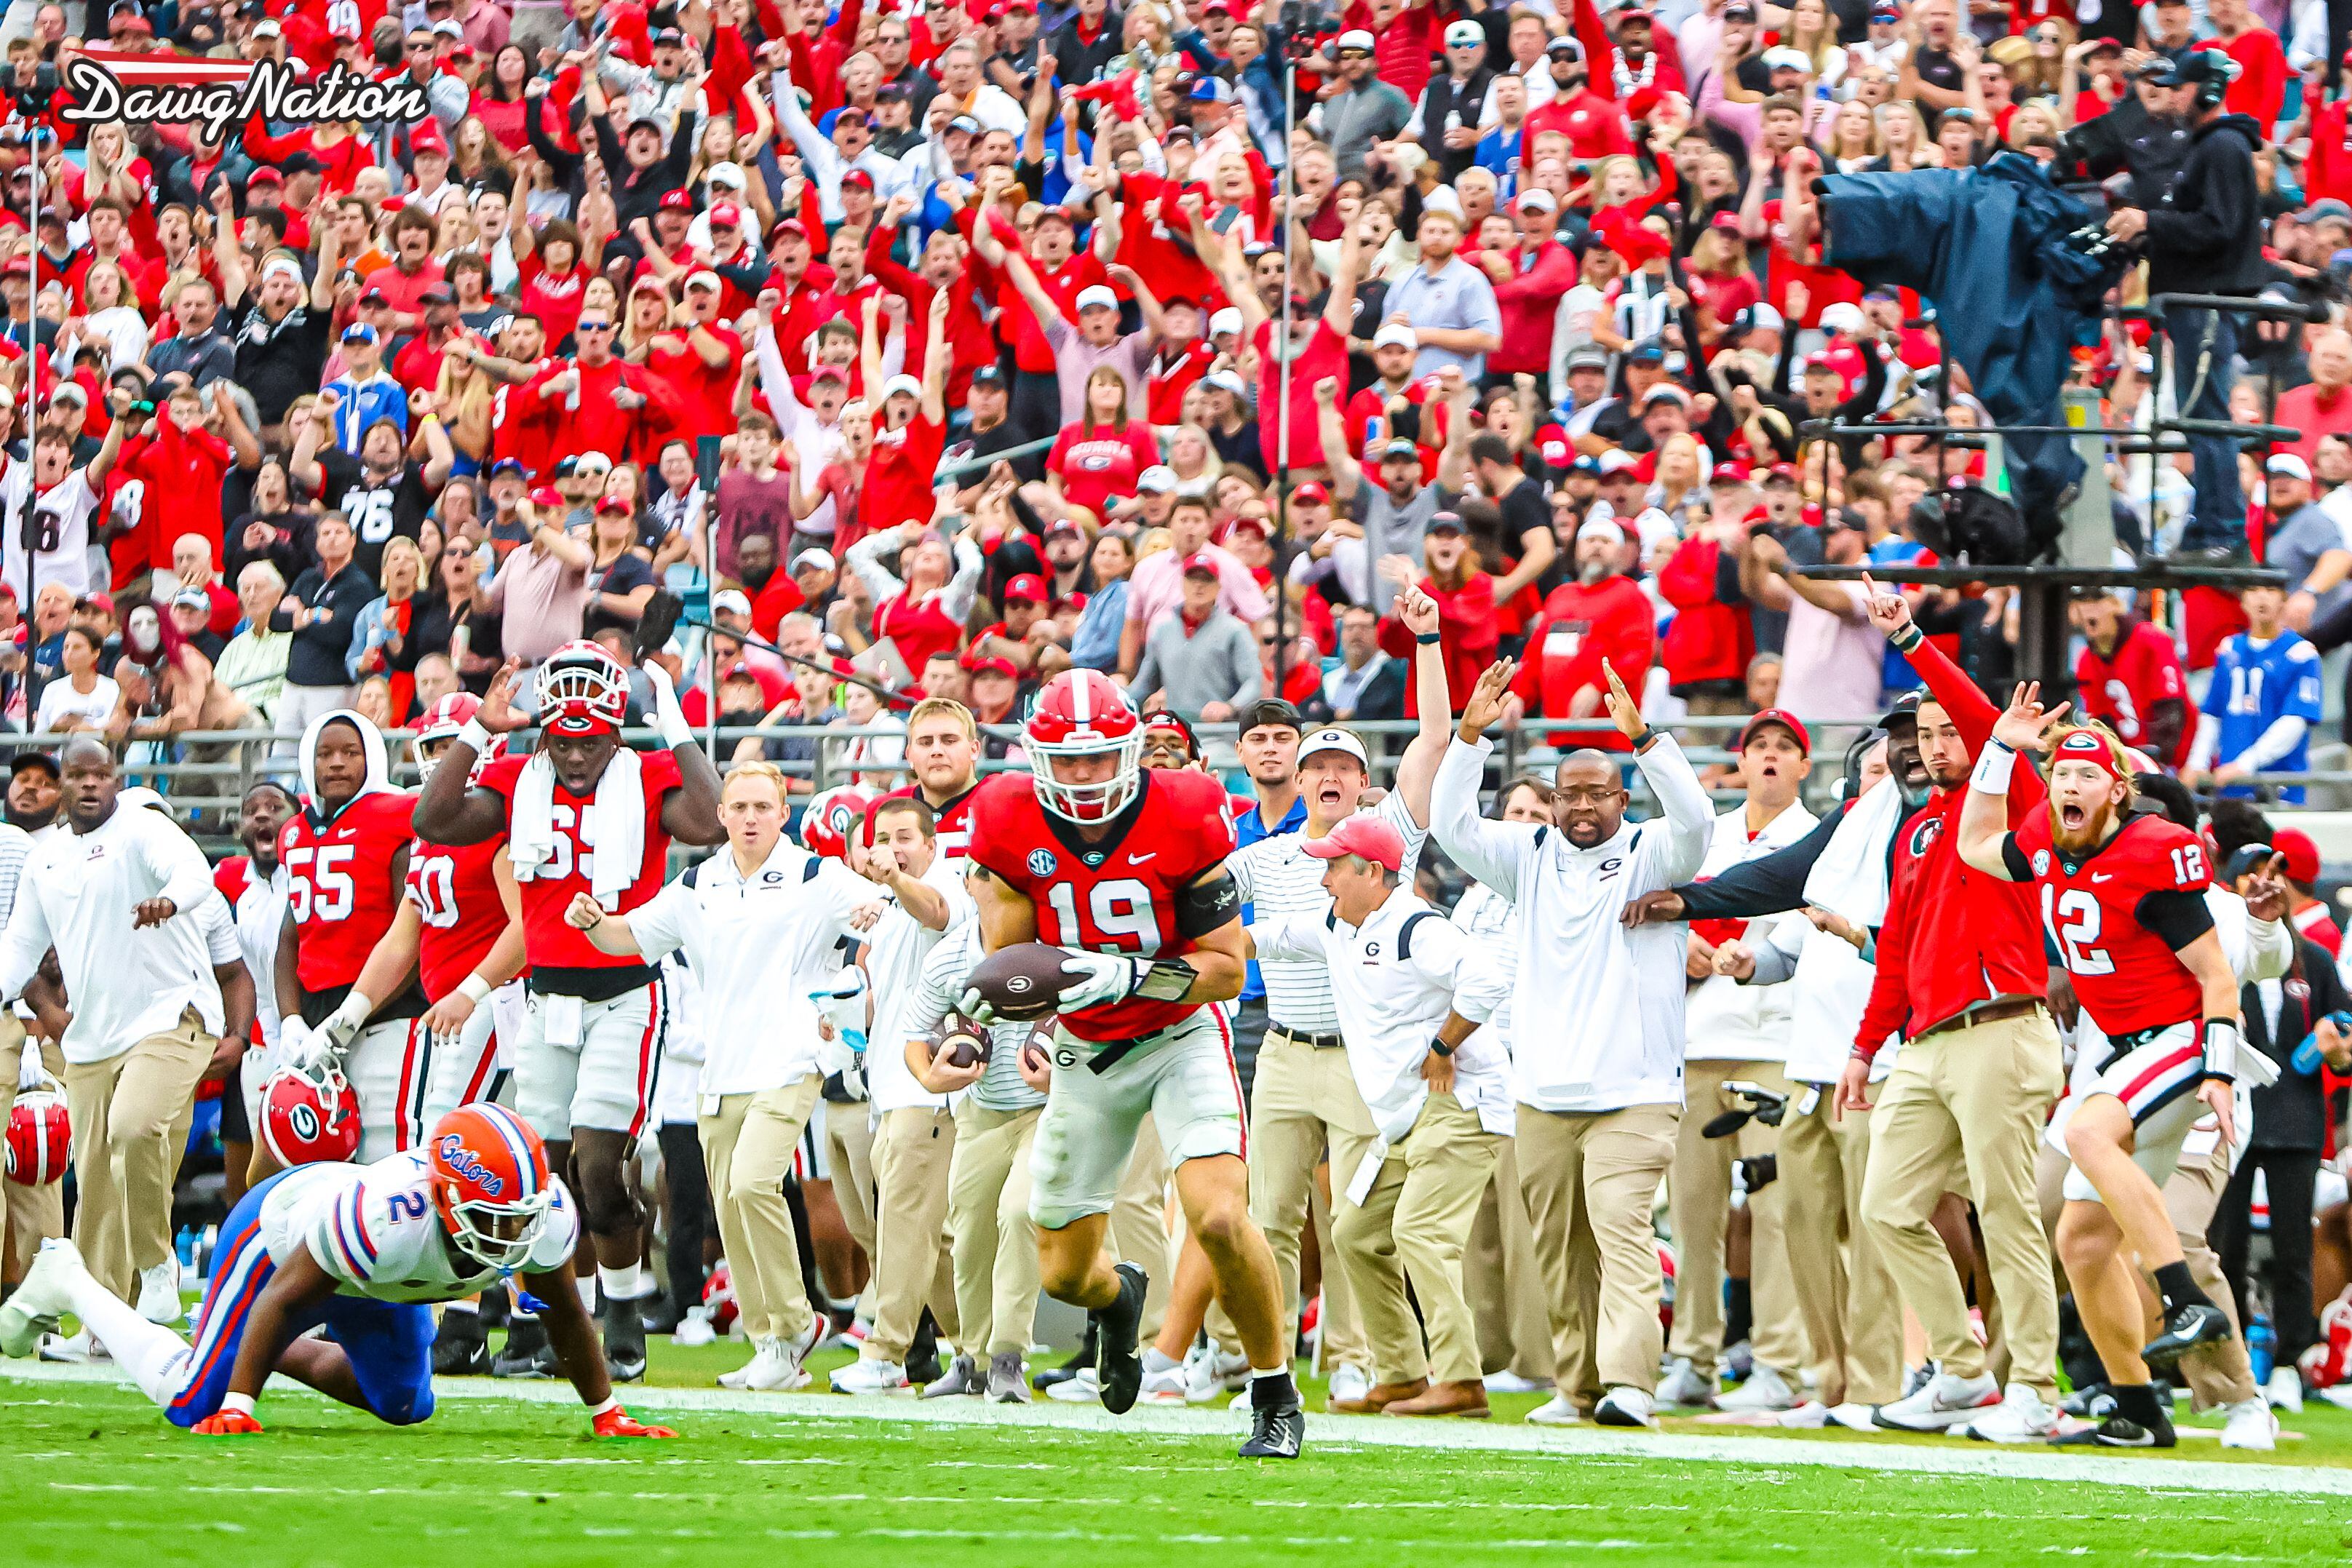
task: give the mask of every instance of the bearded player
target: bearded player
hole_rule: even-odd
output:
[[[323,1162],[296,1166],[251,1188],[225,1220],[211,1284],[198,1313],[194,1342],[145,1320],[91,1277],[71,1241],[49,1241],[0,1312],[0,1353],[24,1357],[64,1312],[73,1312],[173,1424],[210,1437],[262,1433],[256,1403],[273,1371],[400,1427],[424,1421],[433,1413],[431,1304],[477,1291],[511,1273],[545,1301],[559,1355],[601,1437],[670,1437],[671,1430],[638,1425],[613,1396],[593,1326],[568,1274],[577,1232],[572,1207],[536,1134],[509,1111],[486,1105],[463,1108],[433,1124],[424,1145],[368,1165]]]
[[[662,749],[641,754],[624,746],[619,733],[628,707],[628,672],[599,644],[577,641],[559,648],[535,671],[535,712],[542,732],[532,757],[497,757],[473,774],[493,740],[530,722],[510,704],[521,664],[510,660],[447,747],[415,804],[415,831],[425,843],[464,848],[504,838],[520,894],[529,973],[526,1015],[512,1060],[516,1108],[548,1142],[551,1159],[572,1174],[596,1260],[604,1341],[613,1375],[625,1382],[643,1376],[645,1354],[638,1300],[654,1291],[641,1266],[641,1214],[625,1166],[651,1106],[664,1040],[664,990],[658,969],[637,956],[604,954],[564,918],[574,895],[586,894],[610,913],[627,913],[660,892],[671,840],[709,847],[725,840],[717,815],[720,779],[687,725],[665,670],[646,663]]]
[[[1042,687],[1024,733],[1034,776],[1000,775],[984,782],[971,815],[971,878],[986,951],[1042,940],[1066,954],[1053,1046],[1052,1089],[1034,1139],[1031,1216],[1038,1228],[1043,1289],[1094,1315],[1098,1344],[1098,1385],[1105,1408],[1122,1413],[1136,1402],[1142,1373],[1137,1339],[1149,1281],[1138,1264],[1113,1261],[1104,1247],[1109,1213],[1142,1116],[1150,1113],[1174,1170],[1180,1199],[1250,1358],[1253,1431],[1242,1456],[1295,1458],[1303,1439],[1304,1416],[1280,1334],[1273,1255],[1248,1212],[1242,1100],[1226,1022],[1215,1004],[1239,995],[1246,959],[1238,892],[1223,861],[1234,849],[1221,784],[1204,774],[1140,768],[1144,727],[1116,685],[1097,671],[1070,670]],[[960,1009],[984,1025],[994,1016],[973,990]]]
[[[299,750],[303,807],[281,830],[278,859],[287,879],[287,914],[277,954],[275,983],[280,1014],[279,1061],[297,1071],[315,1071],[337,1056],[361,1105],[361,1161],[369,1163],[415,1145],[426,1125],[423,1103],[431,1047],[416,1020],[426,1009],[412,962],[360,986],[362,972],[401,910],[410,856],[412,799],[390,785],[386,744],[373,724],[354,711],[336,710],[311,721]],[[277,1163],[257,1153],[256,1171]]]
[[[2086,727],[2053,729],[2067,706],[2044,713],[2035,685],[2019,685],[1975,767],[1958,823],[1958,852],[1968,865],[2000,880],[2038,883],[2045,933],[2058,950],[2082,1005],[2107,1039],[2110,1056],[2065,1130],[2070,1167],[2055,1242],[2084,1325],[2111,1376],[2117,1412],[2074,1439],[2123,1447],[2173,1447],[2168,1402],[2150,1385],[2149,1364],[2167,1367],[2195,1346],[2231,1335],[2229,1319],[2193,1281],[2160,1189],[2172,1174],[2191,1125],[2210,1109],[2225,1144],[2234,1142],[2232,1083],[2241,1069],[2259,1070],[2258,1053],[2241,1049],[2238,985],[2202,894],[2211,881],[2200,839],[2158,814],[2132,814],[2133,784],[2123,748],[2108,732]],[[2048,810],[2005,831],[2010,779],[2020,750],[2049,750]],[[2156,1278],[2164,1310],[2164,1330],[2143,1348],[2143,1311],[2130,1256]]]

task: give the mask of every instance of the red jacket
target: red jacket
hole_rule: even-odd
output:
[[[1548,375],[1556,319],[1560,298],[1578,284],[1579,264],[1575,255],[1556,241],[1548,240],[1538,246],[1530,265],[1523,263],[1518,250],[1510,252],[1515,270],[1510,277],[1492,285],[1501,318],[1501,346],[1489,356],[1488,371],[1502,373],[1531,372],[1541,378]]]
[[[2046,997],[2048,965],[2033,883],[2007,882],[1964,865],[1958,853],[1958,824],[1968,787],[1940,791],[1897,829],[1890,903],[1879,935],[1874,988],[1856,1034],[1855,1054],[1871,1059],[1893,1032],[1909,1038],[1971,1006],[1999,997]],[[1973,759],[1988,739],[1999,712],[1962,671],[1930,643],[1906,655],[1958,729]],[[2011,831],[2045,806],[2045,787],[2029,760],[2012,769],[2007,817]]]
[[[1533,715],[1569,718],[1577,692],[1588,686],[1605,694],[1608,685],[1601,666],[1605,658],[1630,693],[1638,698],[1654,656],[1655,639],[1654,612],[1649,599],[1631,579],[1617,574],[1590,587],[1577,581],[1561,585],[1546,600],[1539,619],[1528,629],[1522,664],[1511,685]],[[1589,717],[1601,722],[1603,730],[1588,733],[1552,731],[1550,744],[1630,751],[1630,744],[1608,724],[1604,706],[1595,706]]]
[[[1743,680],[1756,651],[1752,618],[1747,605],[1723,602],[1717,589],[1722,556],[1720,544],[1702,537],[1685,539],[1657,575],[1661,595],[1676,609],[1659,650],[1672,686],[1679,688],[1700,681]]]
[[[1447,591],[1433,579],[1424,579],[1421,586],[1435,599],[1440,608],[1440,647],[1446,673],[1450,711],[1458,716],[1485,668],[1494,661],[1499,636],[1498,618],[1492,599],[1493,577],[1483,571],[1472,572],[1460,588]],[[1392,614],[1381,622],[1378,640],[1384,652],[1407,662],[1404,716],[1418,718],[1417,684],[1411,667],[1417,648],[1414,634]]]

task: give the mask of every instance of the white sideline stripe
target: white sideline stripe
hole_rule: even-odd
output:
[[[2352,1498],[2352,1467],[2297,1467],[2023,1450],[1959,1439],[1853,1441],[1668,1434],[1486,1423],[1427,1423],[1369,1416],[1339,1416],[1310,1412],[1307,1456],[1318,1447],[1507,1453],[1560,1458],[1637,1458],[1775,1467],[1802,1466],[1892,1473],[2071,1482],[2149,1490]],[[635,1410],[769,1415],[784,1421],[970,1426],[1159,1438],[1238,1437],[1244,1429],[1237,1413],[1139,1406],[1124,1416],[1097,1407],[795,1395],[757,1395],[718,1389],[631,1385],[616,1390]],[[577,1396],[566,1383],[436,1378],[436,1397],[578,1407]],[[0,1379],[26,1383],[129,1385],[112,1368],[80,1364],[0,1363]],[[280,1376],[268,1391],[316,1396]]]

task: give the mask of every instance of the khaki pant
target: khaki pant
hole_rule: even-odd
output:
[[[1517,1109],[1517,1135],[1520,1176],[1549,1303],[1555,1342],[1559,1347],[1555,1386],[1580,1406],[1591,1406],[1610,1385],[1633,1385],[1647,1392],[1656,1382],[1663,1336],[1659,1317],[1663,1283],[1652,1217],[1658,1184],[1672,1164],[1679,1107],[1651,1103],[1600,1113],[1550,1113],[1521,1103]]]
[[[1464,1260],[1465,1291],[1472,1307],[1485,1373],[1509,1371],[1530,1380],[1549,1380],[1559,1355],[1552,1340],[1549,1313],[1519,1177],[1516,1139],[1504,1139],[1497,1149],[1496,1167],[1481,1200]]]
[[[821,1091],[821,1080],[812,1074],[787,1085],[758,1092],[720,1096],[717,1113],[698,1116],[698,1130],[723,1246],[744,1331],[749,1337],[793,1339],[807,1331],[813,1313],[801,1268],[797,1236],[783,1189],[800,1140]]]
[[[0,1277],[12,1281],[21,1278],[44,1239],[64,1237],[63,1179],[37,1187],[9,1181],[0,1183],[5,1188],[5,1252],[0,1255]],[[0,1126],[5,1126],[16,1095],[16,1071],[25,1034],[22,1023],[12,1012],[0,1009]],[[43,1041],[42,1059],[45,1068],[61,1082],[65,1079],[65,1061],[55,1040]]]
[[[2050,1244],[2037,1213],[2034,1188],[2037,1148],[2048,1113],[2063,1085],[2062,1048],[2047,1012],[1948,1030],[1907,1042],[1875,1100],[1863,1202],[1864,1218],[1898,1291],[1925,1329],[1929,1351],[1947,1374],[1970,1379],[1987,1371],[1988,1354],[1971,1334],[1965,1297],[1948,1252],[1929,1220],[1945,1190],[1962,1190],[1976,1206],[1993,1288],[2000,1300],[2011,1378],[2054,1402],[2057,1315]]]
[[[1676,1266],[1675,1308],[1668,1354],[1688,1358],[1700,1376],[1715,1377],[1725,1329],[1723,1303],[1725,1235],[1729,1218],[1734,1161],[1777,1153],[1780,1131],[1751,1118],[1734,1136],[1707,1139],[1702,1130],[1717,1114],[1745,1105],[1723,1088],[1735,1079],[1785,1092],[1789,1084],[1778,1065],[1765,1061],[1692,1060],[1685,1066],[1685,1103],[1668,1185]],[[1750,1284],[1753,1316],[1751,1343],[1756,1362],[1792,1375],[1807,1363],[1805,1333],[1782,1243],[1785,1189],[1777,1182],[1746,1198],[1752,1223]]]
[[[877,1249],[873,1150],[875,1136],[868,1103],[825,1103],[824,1143],[831,1188],[847,1230],[866,1257],[869,1278],[855,1309],[856,1317],[871,1324],[875,1309],[874,1261]]]
[[[1903,1392],[1902,1310],[1894,1281],[1860,1216],[1874,1119],[1865,1113],[1835,1113],[1833,1087],[1821,1088],[1811,1112],[1799,1111],[1809,1089],[1800,1084],[1780,1129],[1777,1190],[1784,1188],[1782,1232],[1790,1273],[1807,1329],[1821,1402],[1832,1406],[1846,1402],[1877,1405],[1895,1401]]]
[[[1035,1229],[1028,1213],[1031,1147],[1042,1106],[1013,1112],[990,1110],[968,1096],[955,1113],[956,1134],[949,1173],[948,1226],[952,1240],[954,1291],[961,1337],[956,1348],[980,1357],[1026,1351],[1041,1285]]]
[[[215,1044],[194,1008],[188,1008],[173,1029],[142,1039],[126,1051],[100,1062],[68,1065],[65,1071],[78,1196],[75,1239],[97,1281],[124,1300],[136,1301],[139,1274],[173,1258],[172,1191],[193,1115],[193,1096]]]
[[[1432,1093],[1402,1145],[1391,1150],[1360,1207],[1338,1193],[1334,1226],[1339,1256],[1373,1350],[1377,1384],[1412,1383],[1426,1376],[1438,1383],[1475,1382],[1483,1376],[1473,1319],[1463,1291],[1463,1252],[1504,1138],[1485,1129],[1476,1114],[1449,1093]],[[1407,1297],[1407,1276],[1422,1312],[1418,1323]],[[1335,1169],[1335,1181],[1345,1186],[1355,1173]]]
[[[1179,1239],[1171,1235],[1168,1187],[1171,1171],[1153,1118],[1148,1113],[1138,1124],[1132,1150],[1117,1191],[1109,1223],[1111,1247],[1120,1260],[1137,1262],[1145,1270],[1149,1281],[1139,1343],[1148,1343],[1158,1336],[1171,1294]],[[1180,1208],[1177,1220],[1181,1236],[1181,1217]]]
[[[917,1332],[925,1305],[931,1307],[943,1336],[952,1340],[957,1333],[954,1271],[945,1228],[949,1201],[950,1168],[956,1138],[956,1122],[946,1108],[910,1107],[886,1113],[876,1138],[873,1159],[877,1180],[877,1250],[874,1263],[875,1320],[861,1350],[862,1358],[902,1364]]]
[[[1257,1057],[1250,1112],[1248,1158],[1251,1213],[1275,1254],[1284,1344],[1295,1343],[1300,1304],[1300,1254],[1307,1215],[1313,1211],[1322,1262],[1321,1365],[1326,1373],[1342,1364],[1369,1369],[1372,1358],[1334,1236],[1335,1221],[1316,1187],[1314,1174],[1328,1148],[1334,1189],[1341,1188],[1377,1139],[1374,1124],[1355,1082],[1344,1048],[1318,1048],[1295,1041],[1280,1029],[1268,1029]]]

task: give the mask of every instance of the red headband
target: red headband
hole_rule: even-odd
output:
[[[2122,780],[2126,777],[2116,765],[2112,748],[2097,732],[2090,729],[2076,729],[2070,732],[2059,742],[2053,754],[2053,766],[2065,761],[2088,762],[2099,768],[2113,779]]]

